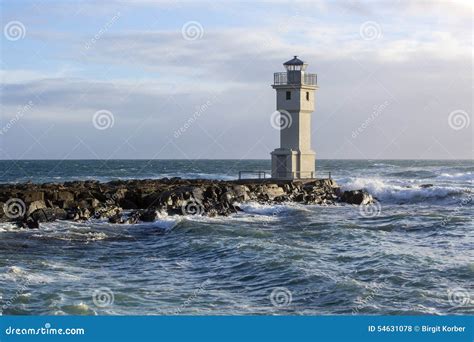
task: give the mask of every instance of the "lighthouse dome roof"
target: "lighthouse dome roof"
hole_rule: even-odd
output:
[[[292,65],[304,65],[305,63],[301,60],[298,58],[297,57],[299,56],[294,56],[294,58],[284,63],[283,65],[287,66]]]

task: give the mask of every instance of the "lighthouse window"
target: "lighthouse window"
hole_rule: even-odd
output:
[[[309,92],[306,92],[306,100],[309,101]]]
[[[291,100],[291,93],[292,92],[288,91],[286,93],[286,100]]]

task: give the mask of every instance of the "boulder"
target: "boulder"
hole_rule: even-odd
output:
[[[284,195],[285,193],[284,189],[276,184],[269,184],[265,186],[263,186],[261,191],[262,195],[267,197],[269,200],[273,200],[276,196],[277,197]]]
[[[26,215],[27,216],[31,215],[34,212],[39,209],[47,208],[46,207],[46,205],[44,201],[42,200],[38,200],[31,202],[28,207],[28,209]]]
[[[28,218],[30,218],[34,221],[39,223],[40,222],[51,222],[56,220],[55,210],[52,208],[42,208],[36,210],[29,215]]]
[[[74,201],[74,197],[73,193],[66,191],[59,191],[57,194],[57,200],[60,201],[66,202],[71,201],[71,202]]]
[[[28,204],[35,201],[43,201],[44,203],[44,192],[36,191],[26,191],[23,195],[24,202]]]
[[[361,205],[368,204],[373,202],[373,198],[369,193],[364,190],[352,190],[350,191],[344,191],[341,197],[341,201],[351,204]]]
[[[155,221],[158,217],[158,215],[157,211],[153,209],[149,209],[140,213],[139,216],[140,220],[146,222],[151,222]]]

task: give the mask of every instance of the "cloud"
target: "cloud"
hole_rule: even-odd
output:
[[[86,47],[95,33],[91,30],[62,30],[52,27],[32,31],[28,37],[42,42],[47,52],[37,69],[10,67],[2,72],[2,125],[17,114],[18,107],[33,99],[35,106],[1,139],[11,152],[22,155],[26,147],[15,140],[27,130],[38,136],[54,124],[44,145],[55,156],[63,156],[72,143],[65,144],[63,131],[71,130],[81,141],[95,148],[98,155],[107,157],[119,146],[129,146],[121,152],[123,157],[150,156],[163,146],[168,146],[158,157],[172,158],[173,154],[212,158],[227,157],[268,157],[268,152],[278,145],[278,132],[271,128],[269,118],[274,109],[273,72],[283,71],[281,64],[295,53],[310,63],[308,71],[318,73],[319,87],[313,125],[313,144],[320,157],[369,158],[470,156],[472,145],[469,129],[453,132],[446,123],[450,111],[461,109],[472,113],[471,27],[462,20],[450,20],[460,4],[432,6],[399,4],[383,6],[377,3],[366,4],[339,2],[296,3],[289,13],[280,9],[288,5],[278,1],[276,6],[262,5],[249,12],[247,3],[212,7],[212,13],[229,14],[246,7],[247,12],[239,12],[237,24],[227,17],[220,21],[203,17],[186,3],[167,9],[174,19],[144,31],[130,13],[156,5],[146,2],[135,5],[120,1],[112,4],[125,9],[122,16],[93,44]],[[95,112],[102,109],[109,110],[115,117],[114,128],[99,134],[90,121]],[[204,31],[201,39],[187,40],[182,37],[181,26],[190,19],[199,19]],[[355,140],[351,134],[371,115],[373,108],[388,100],[391,105]],[[89,6],[82,8],[90,16],[99,18],[93,28],[101,29],[117,8],[111,6],[94,14]],[[177,139],[172,136],[210,98],[214,99],[212,105]],[[380,38],[370,40],[361,37],[360,28],[366,21],[375,21],[380,27]],[[437,13],[445,8],[450,19],[440,18]],[[6,52],[8,58],[13,59],[15,49]],[[87,157],[87,148],[77,156]],[[432,134],[443,146],[433,143]]]

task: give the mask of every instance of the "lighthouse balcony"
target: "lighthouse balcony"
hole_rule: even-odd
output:
[[[298,75],[294,75],[290,74],[290,78],[290,80],[288,76],[289,74],[288,72],[276,72],[278,73],[274,73],[274,85],[285,85],[300,84],[312,86],[316,86],[317,84],[317,74],[311,74],[307,73],[301,74],[298,71]],[[292,76],[296,76],[297,77],[292,77]],[[300,77],[303,76],[303,78]]]

